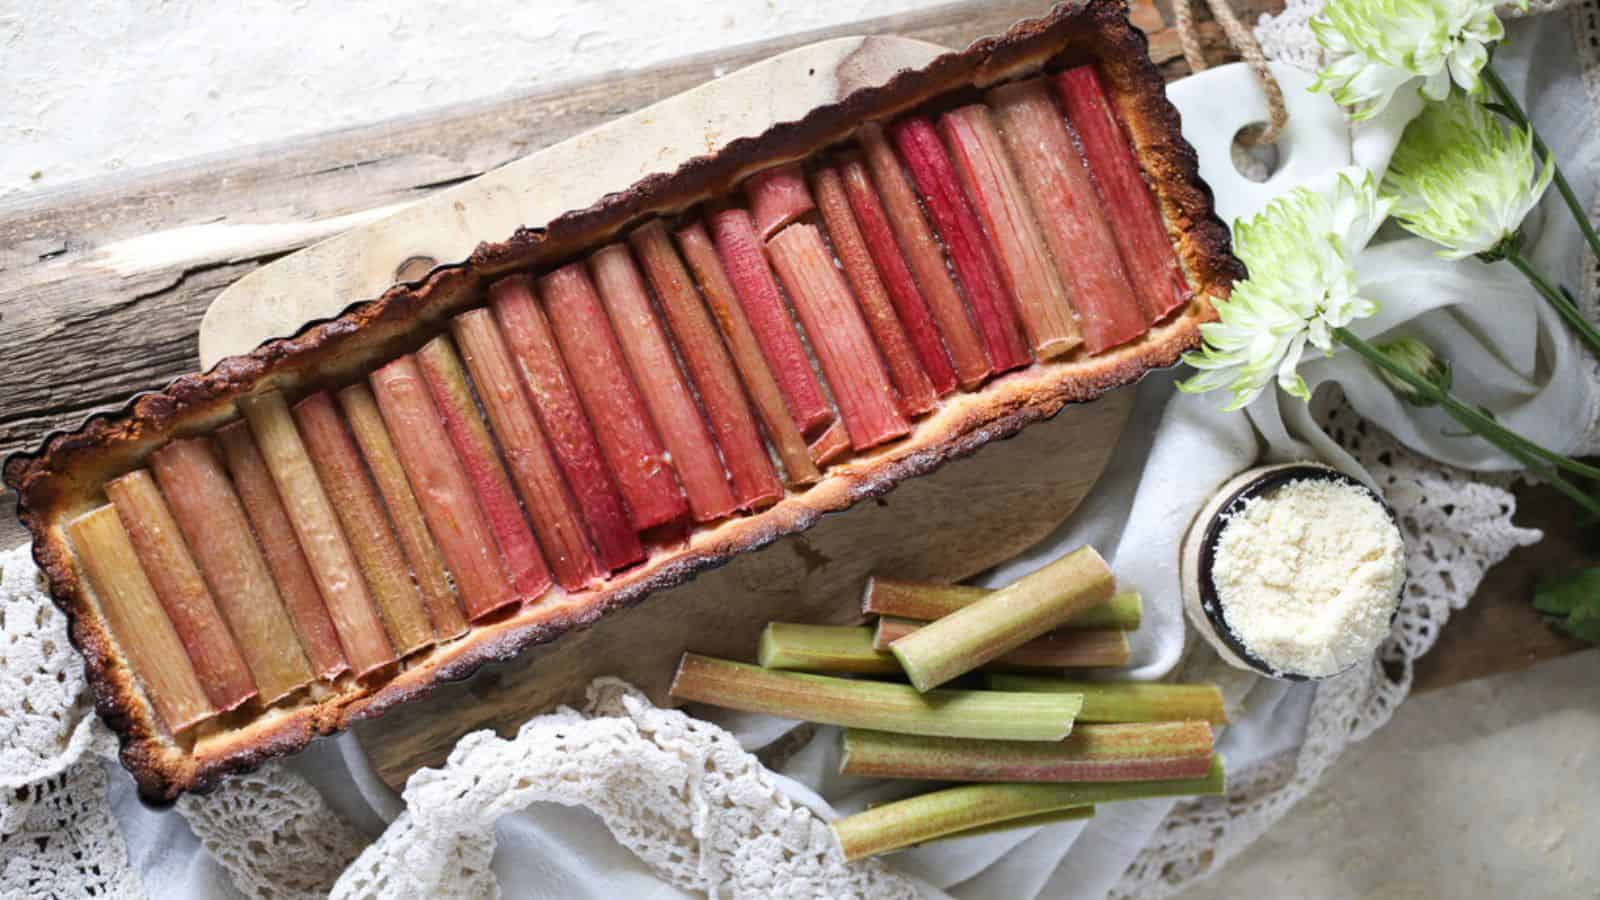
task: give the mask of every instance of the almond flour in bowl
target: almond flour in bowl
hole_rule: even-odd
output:
[[[1278,678],[1294,680],[1319,679],[1338,674],[1370,656],[1389,631],[1405,580],[1404,544],[1392,512],[1369,486],[1321,464],[1296,463],[1249,470],[1227,483],[1200,514],[1185,541],[1183,559],[1185,604],[1189,619],[1214,648],[1232,664]]]

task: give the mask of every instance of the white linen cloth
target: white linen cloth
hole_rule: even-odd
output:
[[[939,843],[847,870],[815,847],[821,821],[921,787],[839,777],[832,728],[781,754],[773,746],[795,723],[709,710],[694,711],[729,728],[746,750],[766,749],[776,769],[767,773],[719,731],[649,707],[619,685],[599,685],[588,708],[540,718],[516,742],[480,735],[464,740],[448,767],[412,778],[409,809],[371,773],[354,737],[320,742],[295,759],[180,804],[181,815],[144,809],[121,770],[94,759],[113,748],[78,699],[82,673],[60,663],[61,640],[42,623],[30,631],[17,613],[48,619],[22,553],[5,554],[0,586],[11,650],[0,669],[0,787],[24,789],[0,803],[0,890],[67,891],[93,884],[111,896],[314,895],[354,858],[363,841],[378,839],[338,882],[337,896],[440,894],[565,898],[720,896],[892,894],[918,883],[928,896],[1029,898],[1164,894],[1210,864],[1195,862],[1199,839],[1226,859],[1294,801],[1284,784],[1315,779],[1347,741],[1380,724],[1387,712],[1330,736],[1324,723],[1336,697],[1387,691],[1376,706],[1390,711],[1409,685],[1378,685],[1372,671],[1315,685],[1285,685],[1226,670],[1186,642],[1176,575],[1177,545],[1196,509],[1223,480],[1257,460],[1320,457],[1380,484],[1411,519],[1408,542],[1434,541],[1457,566],[1451,595],[1434,586],[1430,602],[1461,605],[1485,569],[1514,545],[1537,537],[1510,527],[1506,494],[1427,464],[1419,454],[1469,469],[1504,470],[1510,463],[1435,413],[1402,406],[1357,360],[1344,353],[1302,368],[1323,412],[1268,394],[1244,414],[1219,413],[1220,398],[1176,395],[1173,373],[1155,373],[1139,385],[1137,407],[1110,469],[1070,522],[1033,551],[987,575],[989,584],[1008,580],[1073,547],[1087,542],[1106,550],[1119,576],[1146,597],[1146,624],[1134,637],[1134,677],[1214,677],[1224,683],[1235,720],[1220,740],[1233,780],[1226,802],[1145,801],[1103,806],[1094,820]],[[1362,283],[1383,309],[1360,333],[1421,335],[1455,363],[1459,394],[1489,406],[1506,424],[1553,448],[1570,449],[1591,430],[1598,398],[1592,362],[1509,266],[1441,262],[1417,239],[1390,237],[1361,260]],[[1495,64],[1523,96],[1581,197],[1595,196],[1600,142],[1570,24],[1561,14],[1515,25]],[[1589,283],[1576,231],[1551,196],[1530,224],[1534,259],[1550,274],[1575,287]],[[1404,121],[1393,115],[1358,134],[1345,155],[1381,168]],[[17,675],[61,671],[62,699],[45,716],[18,711],[33,689]],[[1223,208],[1248,214],[1253,193],[1210,159],[1207,173]],[[1200,145],[1242,122],[1191,114],[1184,129]],[[1345,159],[1285,160],[1294,177],[1315,178]],[[1387,652],[1408,661],[1428,645],[1399,632]],[[1399,443],[1369,433],[1335,402],[1340,391],[1360,418],[1381,424]],[[616,742],[585,771],[560,769],[604,741]],[[121,845],[94,804],[98,784],[105,784]],[[1429,495],[1441,484],[1461,512],[1429,512]],[[1233,80],[1233,97],[1254,90],[1242,68],[1204,77]],[[567,730],[595,743],[555,752]],[[1482,517],[1452,530],[1441,517],[1468,513]],[[1291,119],[1293,130],[1328,120],[1309,112]],[[1294,96],[1293,104],[1313,111],[1323,98]],[[1411,580],[1431,590],[1415,555]],[[761,869],[781,861],[782,877]]]

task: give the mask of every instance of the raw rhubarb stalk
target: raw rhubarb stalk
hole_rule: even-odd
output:
[[[359,679],[395,661],[395,654],[351,548],[281,393],[269,392],[242,399],[240,404],[312,571],[352,671]]]
[[[434,633],[440,640],[448,640],[465,633],[467,622],[455,595],[443,557],[429,530],[371,390],[365,383],[357,382],[339,391],[337,400],[381,496],[414,578]]]
[[[635,529],[642,531],[673,523],[687,516],[688,508],[676,475],[662,447],[595,289],[582,264],[572,263],[538,279],[538,290],[566,366],[597,436],[600,447],[626,501]]]
[[[1009,691],[1056,692],[1083,695],[1084,705],[1080,718],[1087,722],[1108,723],[1198,720],[1220,725],[1228,722],[1220,690],[1215,685],[1120,682],[1090,682],[1035,675],[991,673],[985,676],[987,686],[992,690]]]
[[[807,188],[805,176],[799,164],[789,163],[759,173],[749,178],[744,185],[744,191],[750,204],[751,215],[758,233],[763,240],[769,239],[785,226],[799,219],[814,208],[815,204]]]
[[[114,506],[141,565],[185,649],[212,705],[223,712],[234,709],[258,695],[247,665],[209,591],[153,478],[144,470],[137,470],[106,483],[105,491]]]
[[[782,392],[785,404],[803,434],[811,436],[833,421],[833,413],[823,393],[767,261],[760,239],[748,213],[738,208],[729,208],[712,213],[707,220],[720,260],[744,315]]]
[[[433,643],[435,635],[402,550],[389,525],[388,516],[331,395],[322,390],[303,399],[293,407],[293,415],[303,441],[341,525],[384,624],[392,647],[402,657]]]
[[[795,417],[788,410],[782,389],[767,362],[758,339],[749,322],[710,237],[700,223],[696,222],[676,231],[677,241],[727,344],[729,353],[783,467],[785,477],[792,486],[803,486],[819,480],[821,476],[807,451],[806,442]]]
[[[1036,79],[995,88],[985,96],[998,117],[1004,138],[1071,303],[1076,310],[1087,350],[1095,354],[1141,336],[1148,326],[1086,166],[1070,136],[1063,117],[1043,80]]]
[[[872,183],[867,167],[858,154],[850,153],[841,158],[839,170],[847,201],[876,275],[879,279],[936,395],[942,397],[956,388],[957,377],[936,324],[897,243],[880,198]]]
[[[620,490],[607,467],[592,428],[562,360],[545,315],[532,295],[531,284],[524,276],[502,279],[490,288],[491,309],[543,431],[582,514],[602,569],[613,572],[641,560],[645,554],[630,520]]]
[[[1153,193],[1145,181],[1133,147],[1111,107],[1095,68],[1087,65],[1057,73],[1053,79],[1054,87],[1079,138],[1087,165],[1100,194],[1109,223],[1148,320],[1153,323],[1187,302],[1190,293]]]
[[[969,302],[979,334],[996,373],[1026,366],[1031,361],[1027,341],[1019,322],[1015,302],[1002,279],[979,220],[963,194],[956,171],[931,122],[925,117],[910,117],[891,126],[890,135],[903,158],[936,230],[949,254],[952,265]]]
[[[858,814],[834,820],[832,827],[847,861],[859,859],[995,823],[1021,819],[1063,809],[1110,802],[1161,797],[1220,795],[1224,792],[1224,771],[1220,758],[1215,758],[1208,772],[1202,777],[1150,781],[1046,784],[986,784],[955,787],[878,806]]]
[[[783,489],[749,407],[729,355],[661,221],[655,220],[633,231],[628,239],[646,274],[701,401],[730,476],[738,504],[743,509],[760,509],[781,500]]]
[[[1206,722],[1188,721],[1136,724],[1076,725],[1071,735],[1059,742],[993,741],[894,734],[880,731],[849,729],[843,735],[839,774],[868,777],[975,782],[1090,782],[1135,781],[1201,777],[1209,771],[1213,747],[1212,727]]]
[[[817,228],[809,224],[791,224],[768,242],[767,250],[811,340],[813,349],[832,389],[853,448],[863,450],[909,434],[909,425],[897,407],[895,393],[866,325]]]
[[[581,590],[603,574],[583,524],[577,502],[570,493],[533,411],[512,357],[489,310],[477,308],[453,319],[452,330],[519,493],[556,579],[567,590]]]
[[[914,687],[926,691],[976,668],[1058,627],[1087,608],[1108,601],[1114,593],[1115,580],[1107,564],[1093,548],[1083,547],[1050,563],[982,599],[892,643],[890,649],[900,661]]]
[[[138,679],[160,718],[172,732],[179,733],[216,714],[178,635],[146,575],[116,509],[104,505],[69,522],[67,528],[76,556],[86,573],[97,606],[104,617],[130,669]]]
[[[518,601],[484,514],[474,495],[473,488],[445,430],[442,420],[414,358],[406,355],[373,372],[369,379],[381,414],[407,476],[418,497],[425,520],[442,553],[469,621],[476,621]]]
[[[150,456],[152,470],[196,563],[241,650],[263,703],[269,705],[309,683],[314,676],[243,508],[208,438],[187,438],[174,441]]]
[[[939,619],[992,594],[994,589],[973,586],[926,583],[871,576],[863,593],[862,612],[868,615],[892,616],[923,621]],[[1138,592],[1129,590],[1116,593],[1109,602],[1085,609],[1062,626],[1067,629],[1091,629],[1138,630],[1142,616],[1142,602]]]
[[[960,386],[970,390],[988,377],[992,370],[984,345],[947,267],[944,253],[927,222],[899,160],[879,126],[869,123],[861,128],[858,135],[873,182],[882,200],[890,225],[898,239],[898,244],[937,325],[951,359]],[[878,232],[869,227],[866,233],[870,241]]]
[[[930,842],[943,841],[1055,824],[1063,822],[1086,820],[1094,818],[1096,806],[1088,806],[1072,807],[988,824],[948,834],[934,839]]]
[[[1069,735],[1078,704],[1066,695],[945,690],[923,695],[904,685],[771,670],[687,653],[682,658],[670,692],[671,698],[819,723],[907,733],[1024,741],[1058,741]],[[1028,702],[1044,697],[1065,699],[1062,704],[1044,705]]]
[[[850,437],[843,423],[836,421],[814,440],[808,446],[808,455],[817,466],[825,466],[848,452],[851,446]]]
[[[534,600],[548,591],[553,581],[485,423],[480,416],[467,375],[449,337],[441,334],[418,350],[414,357],[451,444],[475,495],[517,597],[524,601]]]
[[[972,103],[941,115],[938,124],[968,197],[976,211],[1003,278],[1014,300],[1036,356],[1044,360],[1063,356],[1082,343],[1077,322],[1066,291],[987,106]]]
[[[1014,668],[1031,669],[1114,667],[1127,665],[1132,651],[1124,632],[1111,630],[1063,631],[1050,633],[1027,642],[991,660],[985,667],[1008,669]],[[923,622],[893,617],[882,617],[879,621],[873,636],[873,647],[879,650],[887,650],[892,643],[925,627]]]
[[[883,356],[898,394],[900,411],[908,418],[919,416],[931,410],[937,399],[931,382],[881,280],[851,209],[839,170],[825,166],[814,174],[814,187],[822,217],[834,250],[842,264],[862,315]]]
[[[759,642],[757,659],[761,668],[815,672],[859,674],[900,674],[900,666],[891,653],[874,649],[874,630],[869,627],[831,626],[772,622],[763,631]]]
[[[256,446],[246,422],[238,420],[220,428],[216,435],[236,490],[255,533],[276,587],[317,677],[328,681],[349,669],[337,631],[324,602],[321,591],[269,471]]]
[[[738,509],[720,455],[655,311],[647,289],[626,245],[612,244],[597,250],[589,259],[594,280],[627,363],[657,431],[682,482],[693,518],[698,522],[712,521],[732,514]]]

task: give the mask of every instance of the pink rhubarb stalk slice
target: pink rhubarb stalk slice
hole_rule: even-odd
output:
[[[979,220],[962,192],[958,175],[932,124],[925,116],[905,119],[892,126],[889,133],[904,160],[946,250],[968,300],[988,356],[996,372],[1004,372],[1027,365],[1031,361],[1028,344],[1017,315],[1015,303],[1001,277]]]
[[[244,656],[263,703],[270,705],[309,683],[314,676],[251,528],[243,507],[207,437],[177,439],[150,456],[152,470],[197,565]]]
[[[331,680],[349,669],[337,631],[323,599],[320,588],[266,464],[258,450],[246,422],[236,421],[222,427],[216,434],[235,488],[260,545],[273,579],[315,673],[320,679]]]
[[[954,367],[959,385],[969,390],[984,381],[992,372],[991,362],[968,310],[948,270],[945,255],[924,216],[911,184],[881,128],[874,123],[861,127],[858,135],[867,165],[905,259],[940,331]],[[874,233],[870,228],[867,233],[870,240]]]
[[[105,490],[114,506],[143,569],[183,645],[212,705],[224,712],[237,708],[258,695],[247,665],[209,591],[153,478],[147,470],[137,470],[106,483]]]
[[[1089,170],[1099,191],[1110,225],[1149,322],[1156,322],[1187,302],[1190,292],[1154,196],[1144,177],[1130,141],[1110,104],[1095,67],[1087,65],[1057,73],[1053,78],[1054,87],[1079,138]]]
[[[130,668],[138,678],[159,717],[173,733],[179,733],[217,714],[187,655],[180,637],[167,616],[144,570],[115,508],[104,505],[69,522],[67,528],[76,556],[86,573],[98,607]]]
[[[804,173],[799,163],[789,163],[755,174],[744,183],[744,191],[750,203],[750,212],[758,233],[763,240],[769,239],[785,226],[796,221],[816,207],[808,190]]]
[[[605,462],[592,427],[583,409],[543,311],[533,295],[530,280],[516,275],[496,282],[490,289],[491,310],[551,448],[584,518],[601,567],[608,572],[618,570],[644,559],[644,551],[631,522],[621,492]]]
[[[816,226],[796,223],[787,227],[767,243],[770,257],[813,343],[813,348],[831,386],[853,448],[861,451],[908,434],[910,427],[897,408],[895,395],[868,329]]]
[[[655,431],[594,286],[581,263],[571,263],[538,279],[538,290],[562,356],[597,437],[601,449],[627,503],[634,526],[640,532],[684,520],[688,510],[679,482]]]
[[[380,411],[409,480],[418,496],[424,517],[444,557],[469,621],[482,619],[518,600],[484,515],[414,358],[406,355],[373,372],[369,379]]]
[[[839,169],[848,202],[875,270],[937,396],[945,396],[956,388],[957,377],[938,327],[897,243],[881,200],[873,185],[866,165],[858,154],[852,153],[841,158]],[[980,349],[976,357],[982,361]]]
[[[1082,343],[1075,315],[1067,294],[987,106],[972,103],[941,115],[938,124],[966,193],[976,211],[1003,278],[1015,302],[1035,354],[1043,360],[1065,355]]]
[[[582,521],[581,513],[564,480],[533,411],[511,355],[489,310],[480,308],[455,317],[451,327],[484,408],[556,580],[567,590],[580,590],[603,574]]]
[[[443,423],[444,429],[475,495],[519,600],[534,601],[551,588],[552,578],[492,440],[478,410],[467,375],[448,335],[440,335],[421,347],[414,357]]]
[[[303,399],[292,408],[302,438],[386,627],[392,647],[402,657],[433,643],[433,630],[400,546],[390,528],[387,515],[361,459],[360,454],[330,395],[322,390]]]
[[[1148,326],[1086,166],[1070,136],[1063,117],[1043,80],[1038,79],[1001,86],[989,92],[986,98],[999,119],[1003,135],[1056,266],[1078,315],[1087,351],[1093,354],[1126,343],[1144,334]]]
[[[834,418],[778,287],[762,247],[761,240],[748,213],[737,207],[711,213],[707,220],[718,254],[741,308],[782,391],[785,403],[802,433],[809,438],[831,423]]]
[[[907,581],[879,576],[871,576],[863,592],[862,611],[864,615],[890,616],[923,621],[939,619],[994,593],[993,589],[964,585],[954,585]],[[1142,620],[1142,601],[1138,591],[1122,589],[1107,603],[1089,608],[1074,616],[1062,627],[1072,629],[1138,630]]]
[[[810,443],[807,453],[817,466],[825,466],[846,454],[851,449],[851,441],[847,430],[842,422],[836,421]]]
[[[815,172],[814,188],[822,218],[834,250],[843,267],[862,314],[883,356],[898,394],[900,411],[908,418],[919,416],[932,409],[937,399],[931,382],[881,280],[851,208],[839,169],[825,166]]]
[[[660,220],[655,220],[633,231],[628,241],[639,258],[702,403],[728,471],[739,507],[748,510],[763,508],[779,501],[784,492],[723,342]]]
[[[358,381],[340,390],[337,400],[381,496],[419,591],[434,633],[441,640],[451,639],[465,632],[468,624],[456,598],[443,557],[427,526],[420,507],[407,479],[397,451],[389,435],[370,387]]]
[[[1072,734],[1060,742],[1016,742],[906,735],[858,729],[845,731],[839,774],[851,776],[973,782],[1092,782],[1137,781],[1202,777],[1210,770],[1214,737],[1210,723],[1198,721],[1133,724],[1075,725]]]
[[[782,390],[769,365],[713,243],[703,225],[694,222],[676,232],[676,238],[727,343],[729,353],[783,467],[787,483],[797,487],[813,483],[822,477],[807,451],[805,439],[795,417],[789,412]]]
[[[269,392],[241,399],[240,405],[287,512],[305,556],[311,568],[352,670],[359,679],[395,661],[395,654],[351,548],[281,393]]]
[[[589,259],[591,272],[627,364],[652,420],[678,474],[694,520],[707,523],[733,514],[738,507],[715,442],[681,370],[673,349],[652,306],[650,295],[627,246],[613,243],[596,251]]]

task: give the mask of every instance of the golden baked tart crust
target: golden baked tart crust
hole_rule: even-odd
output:
[[[1062,410],[1170,365],[1197,342],[1199,324],[1213,316],[1208,297],[1222,297],[1243,273],[1203,182],[1141,32],[1132,27],[1117,0],[1070,3],[869,89],[687,163],[671,174],[657,174],[537,229],[521,229],[503,242],[482,244],[465,262],[440,267],[419,283],[400,285],[337,316],[134,398],[123,410],[93,417],[73,432],[52,434],[39,450],[7,459],[3,478],[19,495],[19,516],[34,538],[34,553],[84,659],[99,714],[120,737],[123,761],[148,801],[169,801],[186,791],[207,791],[227,774],[245,771],[450,681],[468,677],[480,667],[594,622],[611,611],[810,525],[826,512],[840,510]],[[906,437],[827,467],[822,482],[788,494],[773,507],[695,530],[686,546],[655,549],[645,562],[603,579],[598,587],[530,605],[409,658],[393,677],[365,685],[347,677],[264,711],[230,713],[178,739],[167,731],[120,654],[64,533],[65,522],[103,503],[102,486],[174,437],[207,432],[236,417],[236,400],[271,388],[293,393],[346,383],[441,332],[451,315],[482,303],[487,286],[498,277],[565,261],[654,216],[671,217],[728,192],[755,171],[806,157],[847,139],[863,122],[888,119],[933,101],[1038,72],[1094,62],[1149,179],[1195,299],[1136,341],[1100,354],[1039,363],[995,378],[974,392],[951,394]]]

